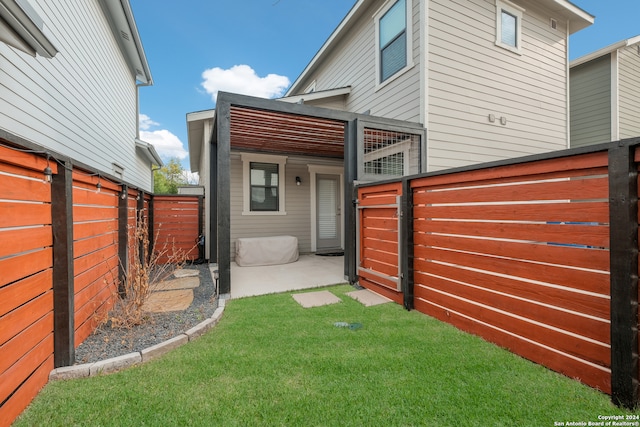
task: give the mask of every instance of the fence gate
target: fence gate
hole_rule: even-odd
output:
[[[356,220],[357,239],[356,258],[357,274],[361,285],[388,297],[399,304],[403,304],[401,265],[403,254],[400,246],[402,225],[402,183],[392,183],[387,185],[372,187],[359,187],[358,192],[358,203]]]

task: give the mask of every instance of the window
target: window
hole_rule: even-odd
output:
[[[250,162],[250,211],[278,211],[279,206],[278,197],[279,193],[278,182],[278,173],[279,165],[271,163]]]
[[[521,32],[522,20],[524,9],[509,2],[501,0],[496,0],[496,45],[516,53],[521,54]]]
[[[376,19],[376,61],[377,65],[378,85],[388,81],[393,77],[401,74],[401,72],[408,69],[412,66],[410,54],[411,50],[411,23],[409,11],[411,10],[411,0],[399,0],[391,2],[378,13]]]
[[[247,153],[243,153],[241,157],[243,164],[243,215],[286,215],[285,206],[284,175],[287,156],[278,156]]]

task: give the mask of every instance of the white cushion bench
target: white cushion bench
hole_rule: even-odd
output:
[[[235,261],[238,266],[254,266],[275,265],[291,263],[298,260],[298,242],[296,237],[292,236],[272,236],[270,237],[242,238],[236,239],[236,244]]]

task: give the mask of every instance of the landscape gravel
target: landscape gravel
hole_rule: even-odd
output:
[[[194,296],[192,304],[185,310],[173,312],[153,314],[148,314],[148,321],[143,324],[130,329],[121,329],[111,328],[107,323],[101,326],[80,345],[76,349],[75,356],[76,364],[91,363],[139,351],[172,338],[186,331],[212,316],[218,305],[218,300],[213,279],[208,264],[187,265],[183,269],[197,269],[199,273],[200,285],[194,289]]]

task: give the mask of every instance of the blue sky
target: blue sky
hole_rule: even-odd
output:
[[[355,0],[188,0],[181,2],[149,0],[130,0],[154,80],[154,86],[140,88],[141,138],[154,144],[163,158],[175,157],[180,158],[185,169],[189,169],[187,152],[186,113],[214,108],[215,102],[212,94],[217,88],[235,93],[237,87],[251,87],[253,93],[268,97],[280,96],[296,78],[354,4]],[[573,0],[574,4],[596,16],[595,24],[570,37],[570,59],[576,58],[611,44],[640,34],[640,0]]]

